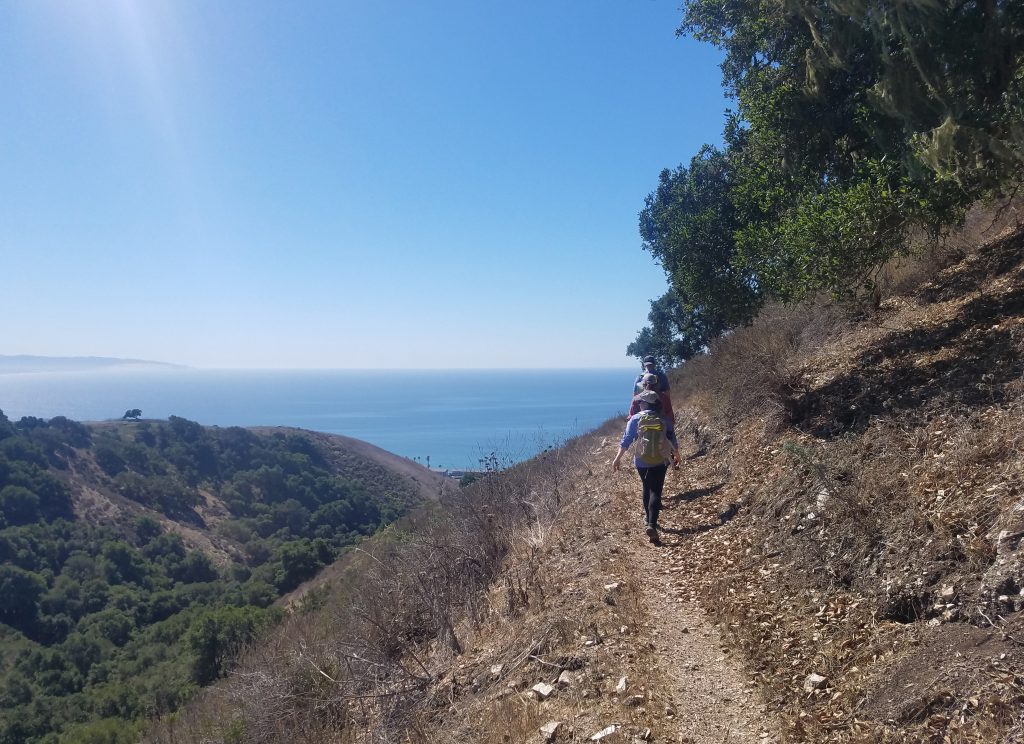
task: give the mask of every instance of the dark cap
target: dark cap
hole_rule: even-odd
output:
[[[656,364],[656,360],[654,356],[650,355],[643,357],[642,364],[652,363]]]

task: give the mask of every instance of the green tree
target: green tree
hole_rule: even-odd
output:
[[[686,167],[661,171],[658,189],[648,196],[640,218],[640,232],[644,247],[662,265],[670,279],[669,293],[652,303],[648,326],[627,349],[627,353],[640,358],[649,354],[656,356],[664,364],[678,363],[702,351],[709,341],[727,330],[750,321],[760,307],[762,299],[757,277],[750,269],[738,263],[735,236],[738,220],[732,197],[733,180],[728,153],[705,146]]]
[[[35,493],[21,486],[8,485],[0,489],[0,525],[22,525],[32,523],[38,520],[41,516],[40,507],[40,499]]]
[[[707,318],[699,312],[687,312],[680,307],[677,294],[671,288],[666,294],[651,303],[651,310],[648,316],[649,325],[641,330],[634,341],[627,347],[626,354],[640,358],[651,355],[656,357],[660,366],[664,368],[674,366],[704,351],[708,341],[725,329],[718,324],[711,328],[706,325]]]
[[[253,641],[261,630],[268,626],[276,617],[276,613],[251,607],[225,607],[205,612],[194,622],[186,637],[186,642],[195,656],[192,675],[195,681],[202,685],[210,683],[224,674],[229,663],[245,645]]]
[[[690,0],[680,30],[723,49],[724,86],[737,102],[737,112],[725,130],[734,180],[732,191],[740,225],[736,233],[737,257],[734,263],[756,274],[761,287],[784,299],[797,299],[819,288],[842,293],[871,282],[873,268],[905,249],[908,230],[920,227],[936,232],[960,219],[966,206],[987,194],[997,194],[1017,179],[1024,156],[1023,11],[1019,3],[874,3],[852,0],[839,3],[810,0],[773,4],[744,0]]]
[[[141,417],[142,413],[141,409],[135,408],[133,409],[128,409],[125,413],[122,418],[124,420],[137,420]]]
[[[0,410],[0,440],[4,439],[15,434],[15,430],[13,425],[3,412],[4,411]]]
[[[47,588],[41,576],[12,565],[0,564],[0,622],[6,623],[32,637],[33,624],[38,616],[40,598]]]
[[[679,32],[713,44],[723,51],[723,84],[736,109],[727,115],[723,151],[705,147],[686,168],[664,171],[640,218],[644,246],[661,262],[670,278],[670,293],[653,305],[651,323],[630,347],[630,353],[653,353],[665,359],[683,358],[701,348],[700,342],[748,320],[766,298],[796,301],[823,289],[843,297],[871,288],[877,271],[889,258],[911,250],[908,236],[918,231],[938,237],[980,198],[1000,198],[1017,189],[1024,153],[1024,4],[996,2],[961,3],[943,2],[877,3],[866,0],[767,2],[759,0],[687,0]]]
[[[139,729],[138,725],[114,718],[108,718],[72,726],[65,730],[61,737],[61,742],[65,744],[133,744],[139,739]]]
[[[305,539],[283,544],[278,551],[280,566],[273,581],[281,593],[289,591],[316,574],[320,569],[334,558],[333,552],[326,541],[320,538],[312,540]]]

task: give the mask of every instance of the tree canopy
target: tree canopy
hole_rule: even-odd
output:
[[[672,297],[652,303],[651,323],[628,349],[629,354],[653,353],[678,362],[706,348],[707,339],[751,320],[766,299],[797,301],[821,290],[845,297],[871,287],[877,270],[891,257],[908,251],[911,230],[936,235],[961,220],[967,208],[980,199],[1004,196],[1015,191],[1024,158],[1024,7],[1020,3],[925,0],[877,4],[862,0],[789,0],[780,4],[753,0],[688,0],[678,32],[715,45],[724,52],[723,84],[736,109],[726,114],[723,150],[706,147],[685,167],[663,171],[639,218],[643,245],[667,269]]]

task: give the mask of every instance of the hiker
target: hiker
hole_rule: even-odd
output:
[[[643,358],[642,363],[643,371],[637,377],[634,384],[634,395],[642,391],[641,385],[645,374],[651,374],[655,375],[658,381],[658,385],[657,392],[669,393],[669,382],[665,373],[657,368],[657,363],[654,356],[648,355]]]
[[[634,460],[642,485],[646,535],[655,543],[658,539],[658,520],[661,504],[661,498],[669,461],[677,466],[679,462],[679,450],[673,427],[660,412],[661,400],[657,392],[650,390],[645,390],[637,396],[641,409],[629,419],[617,453],[612,462],[612,470],[618,470],[623,456],[636,440]]]
[[[675,417],[673,408],[669,394],[666,392],[658,392],[658,379],[654,374],[646,373],[642,376],[641,387],[641,393],[645,390],[652,390],[656,392],[659,398],[661,405],[660,413],[669,421],[674,430],[675,422]],[[641,409],[641,403],[638,395],[635,395],[632,400],[627,419],[638,413]]]

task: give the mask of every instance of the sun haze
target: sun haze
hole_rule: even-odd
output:
[[[0,61],[6,74],[0,105],[5,131],[0,186],[0,267],[17,321],[1,326],[0,351],[7,354],[128,356],[205,367],[608,367],[632,365],[623,350],[644,323],[650,300],[665,292],[664,273],[640,248],[636,218],[661,169],[676,166],[706,142],[719,142],[724,108],[716,51],[674,34],[680,15],[674,0],[496,3],[249,2],[16,0],[0,6]]]

